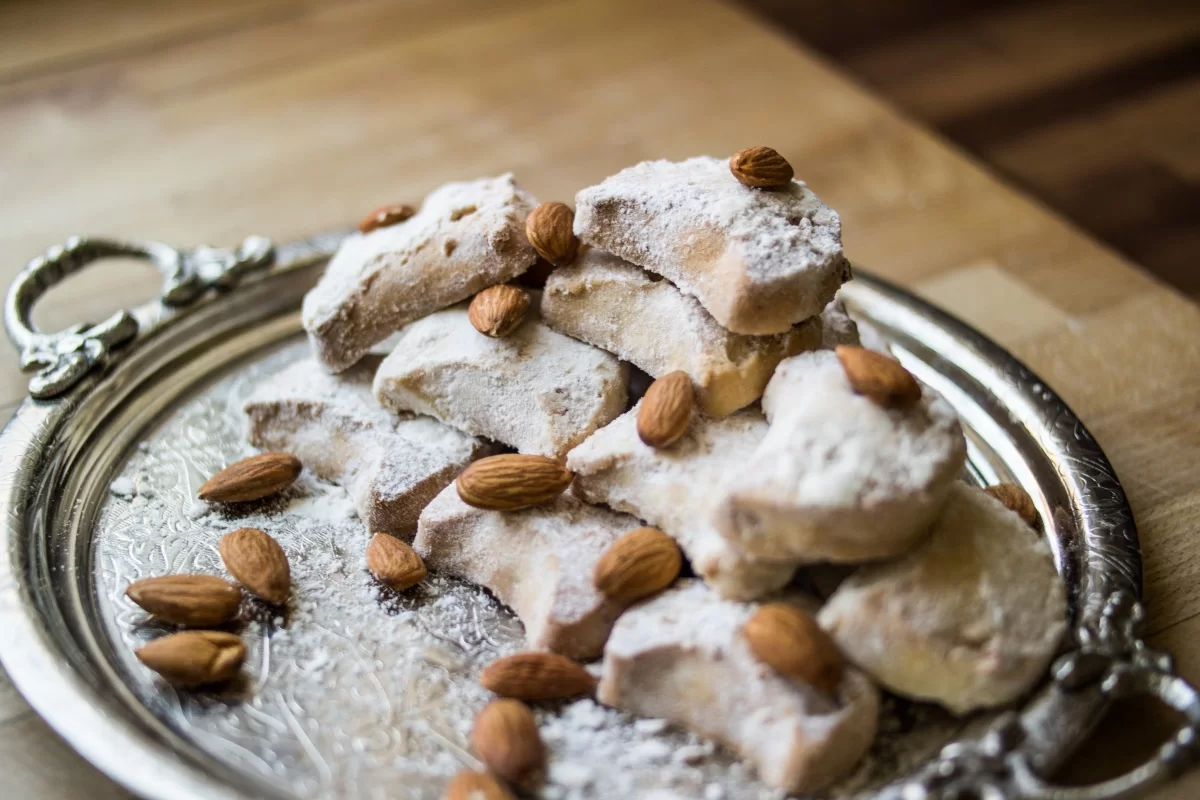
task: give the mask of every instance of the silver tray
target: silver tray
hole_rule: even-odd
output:
[[[224,518],[193,502],[197,485],[223,463],[244,453],[238,409],[247,391],[300,353],[298,306],[342,235],[335,234],[276,248],[255,236],[235,250],[178,250],[156,243],[75,238],[30,262],[9,291],[4,321],[26,369],[33,370],[30,395],[0,436],[0,514],[5,522],[0,564],[0,659],[15,685],[44,719],[84,757],[133,792],[152,799],[438,796],[448,775],[474,761],[465,744],[471,718],[484,699],[474,679],[480,664],[521,646],[520,624],[483,590],[437,576],[413,598],[391,595],[370,583],[360,563],[365,534],[340,489],[309,478],[286,498]],[[962,417],[969,441],[969,481],[1018,481],[1033,496],[1070,595],[1073,632],[1043,685],[1018,708],[958,721],[929,706],[888,698],[879,739],[863,765],[828,794],[889,800],[1095,799],[1129,796],[1181,772],[1197,758],[1200,696],[1174,672],[1170,659],[1140,641],[1141,562],[1135,526],[1121,486],[1099,446],[1058,396],[1006,352],[970,328],[897,288],[861,272],[844,292],[854,314],[875,326],[910,370],[944,394]],[[131,578],[175,571],[220,571],[214,545],[221,532],[249,521],[269,527],[292,553],[297,598],[283,618],[250,607],[242,628],[251,652],[242,684],[219,693],[181,694],[164,687],[131,659],[133,646],[157,632],[120,594]],[[747,768],[683,732],[635,724],[620,714],[584,701],[539,712],[552,757],[545,797],[770,797]],[[1059,788],[1045,781],[1119,696],[1155,696],[1184,715],[1183,725],[1147,763],[1118,778],[1089,787]],[[93,261],[113,256],[146,257],[164,274],[161,299],[98,323],[44,335],[29,322],[32,306],[47,289]]]

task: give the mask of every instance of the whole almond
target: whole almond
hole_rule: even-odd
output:
[[[365,234],[380,228],[387,227],[403,222],[415,215],[416,211],[412,206],[405,204],[389,204],[375,209],[365,216],[358,224],[358,230]]]
[[[424,562],[412,547],[393,536],[385,533],[376,533],[369,543],[366,552],[368,570],[380,582],[396,590],[402,591],[415,585],[425,578],[427,571]]]
[[[228,570],[245,589],[268,603],[281,606],[286,603],[290,592],[290,567],[284,551],[276,540],[261,530],[253,528],[241,528],[225,535],[219,543],[219,552]]]
[[[656,593],[667,587],[678,577],[682,564],[679,548],[672,538],[660,530],[649,527],[642,527],[625,534],[610,545],[597,562],[594,569],[593,582],[596,588],[609,599],[627,604]]]
[[[568,265],[575,259],[579,246],[579,241],[573,232],[574,214],[571,208],[560,202],[547,202],[536,206],[526,219],[526,236],[539,255],[556,267]]]
[[[694,391],[690,377],[682,371],[674,371],[662,376],[653,382],[644,395],[637,416],[637,431],[640,439],[650,447],[663,448],[671,445],[686,433],[690,423],[694,400]]]
[[[985,492],[999,501],[1010,510],[1015,512],[1029,525],[1035,530],[1040,531],[1042,527],[1041,518],[1031,497],[1028,492],[1018,485],[1010,483],[1003,483],[985,488]]]
[[[279,452],[266,452],[235,462],[211,477],[200,487],[199,494],[200,499],[218,502],[243,502],[260,499],[278,493],[292,484],[301,472],[301,462],[291,454]]]
[[[920,384],[898,361],[885,355],[862,347],[839,345],[834,349],[853,389],[883,408],[892,409],[906,409],[918,403],[922,394]]]
[[[478,331],[492,338],[501,338],[507,336],[518,328],[525,318],[530,302],[529,294],[517,286],[503,284],[490,287],[477,294],[470,304],[468,310],[468,316],[471,323]]]
[[[492,510],[515,510],[549,503],[563,493],[573,480],[573,474],[556,460],[544,456],[515,454],[502,454],[481,459],[468,466],[456,479],[456,485],[460,498],[470,506]]]
[[[515,796],[496,778],[486,773],[469,770],[462,770],[455,775],[447,785],[444,794],[444,800],[516,800]]]
[[[730,170],[737,180],[748,187],[767,189],[776,189],[788,186],[794,177],[793,167],[774,149],[763,146],[753,146],[741,150],[730,159]]]
[[[172,575],[142,579],[129,584],[125,596],[156,618],[172,624],[190,627],[210,627],[227,622],[237,614],[241,599],[241,589],[236,585],[218,577],[206,575]]]
[[[514,784],[524,784],[538,775],[544,765],[545,752],[532,711],[522,702],[515,699],[504,698],[491,701],[476,718],[471,736],[471,743],[476,753],[492,773]]]
[[[774,603],[760,606],[744,625],[743,633],[754,655],[777,672],[794,681],[810,685],[829,694],[834,694],[841,682],[845,662],[837,646],[811,615],[788,604]]]
[[[227,681],[236,675],[245,657],[245,647],[239,636],[230,633],[213,631],[185,631],[156,639],[136,651],[135,655],[146,666],[156,672],[172,685],[183,688],[203,686]]]
[[[580,664],[562,655],[544,651],[528,651],[496,660],[487,666],[481,673],[480,680],[483,687],[501,696],[531,701],[563,699],[593,693],[597,680]]]

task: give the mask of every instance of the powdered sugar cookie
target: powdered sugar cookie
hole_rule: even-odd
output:
[[[1065,586],[1055,569],[1049,546],[1016,514],[979,489],[956,482],[927,542],[898,561],[862,568],[845,579],[819,614],[819,619],[846,655],[887,687],[902,695],[938,702],[957,713],[1004,704],[1024,694],[1044,674],[1067,628]]]
[[[761,596],[786,584],[796,568],[796,560],[772,561],[752,559],[719,535],[710,522],[713,502],[719,491],[767,435],[767,422],[759,412],[748,410],[719,420],[695,415],[687,433],[669,448],[660,449],[645,445],[637,434],[636,420],[640,404],[594,434],[568,454],[567,466],[575,474],[574,491],[589,502],[598,502],[632,514],[663,530],[675,539],[700,575],[725,597],[745,599]]]
[[[842,250],[840,218],[802,182],[796,180],[780,190],[751,189],[732,177],[727,160],[700,156],[682,162],[648,161],[626,169],[576,195],[575,232],[582,240],[668,278],[684,293],[694,296],[720,325],[738,334],[785,334],[792,326],[821,312],[852,273]]]
[[[519,329],[499,340],[482,335],[471,325],[466,308],[460,306],[438,312],[407,326],[375,376],[374,392],[385,408],[427,414],[461,430],[507,444],[523,453],[560,457],[596,429],[620,414],[626,402],[627,368],[613,355],[551,330],[531,312]]]
[[[430,569],[465,579],[488,588],[522,620],[530,648],[546,648],[582,661],[599,655],[612,625],[624,607],[605,598],[593,585],[593,570],[602,553],[618,538],[641,524],[633,517],[582,503],[568,494],[548,505],[515,512],[489,511],[466,505],[452,485],[442,492],[422,513],[414,547]]]
[[[720,325],[695,298],[682,293],[674,284],[599,249],[590,247],[572,266],[554,271],[547,281],[542,300],[542,316],[556,330],[609,351],[656,377],[678,370],[687,373],[692,380],[700,409],[711,416],[725,416],[759,399],[776,365],[784,358],[808,350],[840,344],[858,344],[854,323],[835,300],[821,314],[777,335],[753,336],[735,334]]]
[[[511,173],[496,178],[446,184],[428,195],[420,211],[405,221],[347,237],[331,260],[321,280],[304,298],[302,318],[316,357],[331,372],[344,370],[359,360],[376,344],[405,324],[463,300],[489,286],[516,278],[536,261],[536,254],[524,235],[525,218],[537,201],[516,185]]]
[[[318,477],[343,485],[354,500],[361,519],[371,532],[387,532],[411,542],[421,510],[473,460],[493,452],[487,443],[427,417],[391,414],[378,406],[371,393],[372,371],[379,359],[367,359],[341,375],[331,376],[312,360],[297,362],[263,385],[245,404],[250,442],[260,448],[290,452]]]
[[[605,704],[648,717],[666,719],[721,742],[755,764],[764,783],[789,792],[815,792],[850,770],[863,757],[875,736],[879,707],[879,691],[859,670],[846,668],[834,698],[816,688],[784,678],[753,655],[742,630],[756,608],[752,605],[723,600],[699,581],[682,581],[659,596],[626,611],[614,626],[606,648],[597,698]],[[783,601],[805,605],[803,598],[789,596]]]
[[[730,542],[753,557],[813,561],[860,562],[896,556],[910,550],[924,538],[965,461],[966,449],[962,430],[951,406],[931,389],[925,387],[918,402],[908,409],[885,409],[853,389],[835,353],[821,350],[782,361],[764,394],[763,408],[771,424],[769,433],[730,484],[714,515],[715,525]]]

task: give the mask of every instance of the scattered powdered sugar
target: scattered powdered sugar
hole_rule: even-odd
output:
[[[210,513],[213,509],[212,505],[204,501],[197,500],[189,505],[184,511],[185,515],[192,519],[198,519]]]
[[[478,670],[497,657],[526,647],[520,623],[484,590],[434,572],[418,587],[400,595],[374,582],[365,570],[366,528],[353,517],[354,503],[345,490],[304,474],[282,497],[232,509],[195,501],[196,488],[216,469],[251,452],[241,438],[240,406],[268,375],[303,355],[303,348],[290,348],[222,381],[174,412],[130,455],[115,481],[138,487],[131,495],[111,494],[97,519],[94,537],[97,600],[121,673],[147,708],[195,746],[238,771],[258,776],[288,795],[303,798],[351,796],[373,800],[394,797],[398,785],[414,798],[440,798],[445,781],[463,766],[478,767],[467,742],[474,717],[490,697],[477,683]],[[216,549],[221,535],[242,526],[261,527],[280,541],[291,561],[294,594],[285,614],[248,601],[237,626],[249,648],[241,680],[224,692],[175,692],[135,661],[133,649],[165,631],[122,596],[127,583],[140,577],[191,572],[226,575]],[[638,720],[588,699],[536,709],[549,757],[542,797],[566,799],[649,796],[768,798],[780,796],[756,783],[753,770],[710,743],[656,720]]]
[[[596,771],[593,767],[582,764],[558,760],[552,763],[549,770],[549,782],[558,785],[567,790],[579,790],[587,788],[594,780]]]
[[[763,787],[754,781],[752,770],[709,745],[706,759],[686,764],[672,761],[675,751],[705,747],[695,735],[667,726],[654,733],[638,730],[634,719],[625,713],[603,706],[588,698],[570,702],[559,710],[538,713],[540,733],[552,756],[548,774],[550,781],[540,794],[548,800],[582,800],[586,798],[626,797],[647,797],[658,791],[667,796],[697,798],[715,786],[735,797],[768,799],[784,797],[783,793]],[[647,781],[649,775],[655,775],[657,780]]]
[[[648,764],[657,764],[665,761],[672,755],[672,747],[662,740],[654,739],[638,743],[623,753],[618,759],[619,764],[625,766],[634,766]]]
[[[666,720],[660,719],[640,719],[635,722],[635,729],[643,733],[654,735],[666,730],[669,724]]]

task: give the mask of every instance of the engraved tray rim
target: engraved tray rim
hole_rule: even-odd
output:
[[[77,621],[89,599],[79,596],[77,572],[91,570],[88,543],[56,538],[56,497],[82,467],[79,456],[106,436],[108,446],[129,446],[133,432],[104,430],[104,414],[145,387],[168,366],[190,361],[211,373],[221,364],[205,362],[205,345],[237,328],[295,311],[300,296],[345,234],[339,232],[289,244],[265,255],[262,237],[251,237],[236,251],[177,251],[162,244],[75,238],[30,262],[9,291],[5,323],[26,367],[41,367],[27,398],[0,435],[0,513],[5,521],[0,556],[0,661],[27,702],[82,756],[131,791],[148,798],[248,798],[265,792],[240,778],[202,767],[158,738],[100,678]],[[860,270],[843,292],[849,306],[885,332],[906,367],[974,414],[967,426],[988,433],[969,442],[1013,470],[982,479],[1013,479],[1032,491],[1069,592],[1073,616],[1069,652],[1055,663],[1051,679],[1020,708],[1001,715],[984,737],[953,743],[914,773],[868,795],[883,800],[939,797],[967,789],[980,799],[1038,797],[1089,800],[1131,795],[1178,773],[1195,759],[1200,703],[1195,690],[1175,675],[1169,657],[1151,651],[1136,637],[1141,615],[1141,556],[1131,510],[1116,475],[1100,447],[1064,402],[1024,365],[982,334],[904,290]],[[1187,722],[1152,760],[1123,776],[1091,787],[1065,789],[1048,785],[1040,776],[1064,759],[1094,725],[1114,696],[1150,693],[1187,715]],[[29,311],[43,291],[89,263],[114,254],[151,259],[164,274],[163,298],[94,326],[43,335],[29,323]]]

